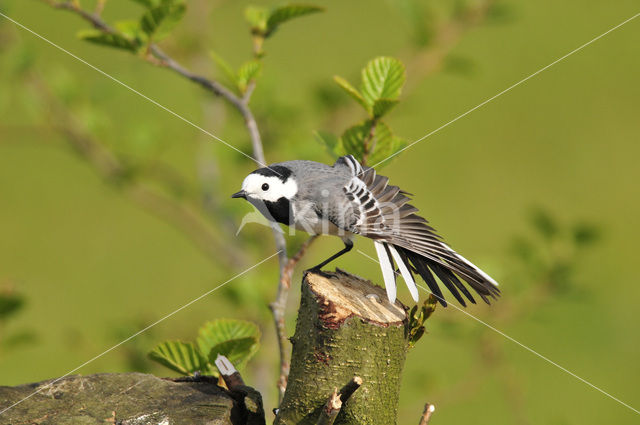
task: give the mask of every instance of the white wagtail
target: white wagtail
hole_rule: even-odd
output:
[[[485,273],[445,244],[426,220],[416,214],[418,209],[408,203],[410,194],[388,184],[388,178],[377,174],[373,168],[363,167],[352,155],[340,157],[333,166],[311,161],[298,160],[279,163],[255,170],[244,179],[241,190],[231,197],[248,199],[269,221],[282,223],[313,234],[329,234],[341,237],[346,247],[312,269],[319,269],[352,249],[354,235],[360,235],[373,239],[381,267],[388,297],[392,304],[396,300],[395,262],[413,298],[417,303],[419,296],[412,272],[420,275],[441,304],[446,307],[446,302],[434,276],[438,278],[462,305],[467,306],[461,293],[471,302],[476,303],[468,289],[462,284],[461,279],[474,289],[485,302],[489,303],[489,297],[496,298],[500,292],[495,281]]]

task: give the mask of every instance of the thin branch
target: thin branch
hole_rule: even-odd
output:
[[[97,0],[94,10],[94,13],[99,16],[101,15],[103,11],[107,0]]]
[[[236,369],[226,356],[218,354],[218,355],[214,363],[219,371],[221,376],[224,380],[225,384],[229,390],[233,390],[238,387],[245,385],[244,381],[240,373]]]
[[[256,120],[249,106],[250,100],[255,87],[255,83],[250,83],[244,95],[240,97],[215,80],[193,73],[174,60],[155,44],[151,44],[148,50],[150,54],[144,59],[153,64],[164,67],[197,84],[212,93],[223,98],[236,108],[243,118],[252,143],[253,157],[256,161],[262,164],[266,163],[262,141]],[[276,300],[271,307],[276,325],[281,356],[280,376],[277,384],[281,399],[285,389],[289,367],[289,363],[285,356],[286,332],[284,314],[293,267],[299,260],[298,257],[291,266],[287,253],[285,238],[279,228],[273,227],[274,242],[279,253],[279,273],[278,294]],[[43,0],[56,8],[73,12],[92,24],[96,28],[108,33],[116,32],[97,14],[82,10],[76,3],[62,2],[57,2],[53,0]]]
[[[362,378],[358,376],[355,376],[339,391],[341,402],[345,403],[357,389],[361,386],[363,382]]]
[[[322,408],[321,413],[315,425],[333,425],[342,407],[342,403],[336,389],[333,394],[329,398],[326,403],[324,407]]]
[[[425,406],[424,411],[422,415],[420,420],[419,425],[428,425],[430,419],[432,415],[435,410],[435,406],[432,404],[426,403]]]
[[[87,21],[91,22],[94,27],[109,33],[114,33],[114,30],[110,27],[100,18],[99,14],[93,13],[87,11],[82,9],[76,2],[57,2],[50,0],[43,0],[47,3],[54,8],[64,10],[71,11],[77,14]]]
[[[352,395],[362,384],[362,378],[355,376],[338,392],[336,388],[327,401],[325,405],[322,409],[319,417],[315,425],[333,425],[342,407]]]
[[[222,261],[231,265],[241,265],[245,263],[243,252],[231,247],[220,238],[219,234],[201,214],[197,205],[161,194],[144,184],[128,177],[130,169],[102,143],[89,135],[67,110],[59,106],[44,84],[33,77],[31,81],[47,104],[50,116],[46,117],[51,128],[62,135],[76,153],[86,160],[104,181],[120,189],[130,199],[151,213],[179,229],[209,258],[216,263]],[[177,172],[168,174],[160,173],[156,174],[153,182],[171,192],[176,185],[186,187],[186,183],[180,180]]]
[[[285,320],[286,306],[293,272],[297,264],[304,255],[317,236],[312,236],[302,244],[297,253],[288,259],[281,273],[281,278],[279,283],[275,301],[270,304],[270,308],[273,314],[277,337],[280,356],[280,372],[277,384],[279,395],[279,402],[281,402],[286,388],[290,365],[288,345],[288,337],[285,324]]]

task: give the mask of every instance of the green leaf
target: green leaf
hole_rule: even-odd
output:
[[[260,73],[262,66],[262,62],[255,60],[247,62],[240,67],[237,74],[237,84],[239,89],[243,94],[246,90],[247,86],[251,81],[256,79]]]
[[[296,4],[289,4],[272,9],[269,13],[266,23],[265,37],[269,37],[283,23],[298,17],[323,11],[324,9],[320,7],[312,5]]]
[[[531,212],[531,217],[530,215],[531,222],[534,227],[545,239],[550,240],[557,236],[560,230],[558,224],[555,219],[547,210],[540,208],[534,208]]]
[[[369,62],[362,71],[362,82],[361,93],[369,105],[373,105],[377,99],[384,99],[397,100],[405,81],[405,69],[403,64],[397,59],[390,57],[378,57]]]
[[[0,341],[0,347],[6,350],[13,349],[18,347],[32,344],[38,340],[36,333],[30,330],[23,330],[21,331],[4,336]]]
[[[409,348],[413,348],[419,339],[425,334],[426,330],[424,325],[426,321],[434,312],[437,306],[437,301],[435,296],[432,293],[423,303],[419,310],[416,304],[410,311],[408,319],[408,324],[405,329],[405,334],[408,341]]]
[[[334,81],[350,96],[355,100],[368,111],[370,111],[370,105],[368,105],[366,101],[357,89],[352,86],[348,81],[343,78],[339,76],[334,76]]]
[[[362,161],[364,153],[364,142],[370,131],[371,127],[371,121],[366,121],[366,122],[354,125],[346,130],[345,131],[340,138],[340,142],[346,154],[350,154],[360,161]]]
[[[141,17],[140,24],[142,31],[148,35],[149,39],[153,38],[154,41],[159,41],[169,35],[182,19],[186,11],[186,5],[181,1],[176,2],[164,1],[159,5],[149,10]]]
[[[318,141],[324,145],[332,151],[338,146],[340,142],[338,138],[332,133],[324,131],[319,130],[314,132],[314,135],[317,141]]]
[[[23,307],[24,303],[24,299],[21,295],[10,292],[6,292],[4,293],[0,293],[0,320],[5,319],[12,315],[16,313]]]
[[[584,246],[592,244],[597,241],[600,237],[600,233],[599,229],[595,226],[588,223],[580,223],[573,226],[572,233],[574,241],[577,246]]]
[[[97,44],[130,51],[136,52],[140,44],[133,40],[129,39],[119,34],[105,33],[99,30],[93,29],[79,31],[76,36],[83,40]]]
[[[233,69],[230,64],[214,51],[210,51],[210,56],[215,62],[218,68],[223,71],[223,72],[227,78],[234,86],[238,86],[238,77],[236,73]]]
[[[374,137],[371,146],[371,151],[367,159],[368,164],[375,165],[381,161],[385,161],[383,164],[387,163],[385,160],[402,149],[406,144],[406,142],[393,134],[390,128],[383,122],[378,122],[374,133]]]
[[[130,40],[134,40],[145,41],[147,37],[145,33],[141,30],[140,22],[136,20],[123,20],[115,23],[115,27],[118,32],[126,38]]]
[[[399,103],[399,100],[386,99],[377,99],[374,103],[371,109],[372,109],[373,117],[375,118],[379,118],[383,116]]]
[[[257,326],[250,322],[240,320],[228,319],[218,319],[207,323],[200,328],[197,340],[197,344],[201,352],[209,359],[210,363],[214,362],[218,354],[224,355],[239,369],[244,367],[249,359],[256,353],[259,347],[259,342],[261,334]]]
[[[245,9],[245,18],[250,25],[253,33],[257,33],[264,34],[267,28],[267,21],[269,13],[267,9],[263,7],[250,6]]]
[[[148,354],[149,358],[175,371],[184,375],[190,375],[197,371],[203,370],[207,365],[207,361],[195,345],[191,342],[187,343],[178,341],[169,341],[158,345]]]
[[[149,9],[150,9],[159,5],[161,1],[157,0],[131,0],[133,1]]]
[[[314,135],[316,140],[324,146],[330,155],[337,159],[338,157],[343,156],[347,154],[344,149],[339,138],[333,134],[329,132],[323,131],[314,131]]]

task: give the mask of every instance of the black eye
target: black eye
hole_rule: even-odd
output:
[[[264,183],[261,188],[262,188],[263,191],[267,191],[269,189],[269,185],[266,183]]]

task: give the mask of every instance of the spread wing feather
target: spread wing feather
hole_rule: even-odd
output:
[[[345,230],[374,239],[389,297],[395,299],[395,279],[390,273],[396,274],[394,266],[395,261],[413,297],[417,300],[417,294],[414,294],[415,283],[411,272],[420,275],[441,304],[446,306],[446,302],[435,277],[449,290],[460,304],[466,307],[465,298],[475,304],[473,296],[461,281],[466,282],[488,304],[490,298],[496,298],[500,292],[495,281],[472,263],[457,253],[447,245],[423,217],[417,215],[418,209],[409,203],[409,194],[394,186],[388,184],[389,178],[377,174],[373,168],[364,167],[350,155],[338,159],[334,167],[341,166],[349,167],[352,177],[343,189],[353,208],[353,212],[357,219],[350,221],[351,225]]]

